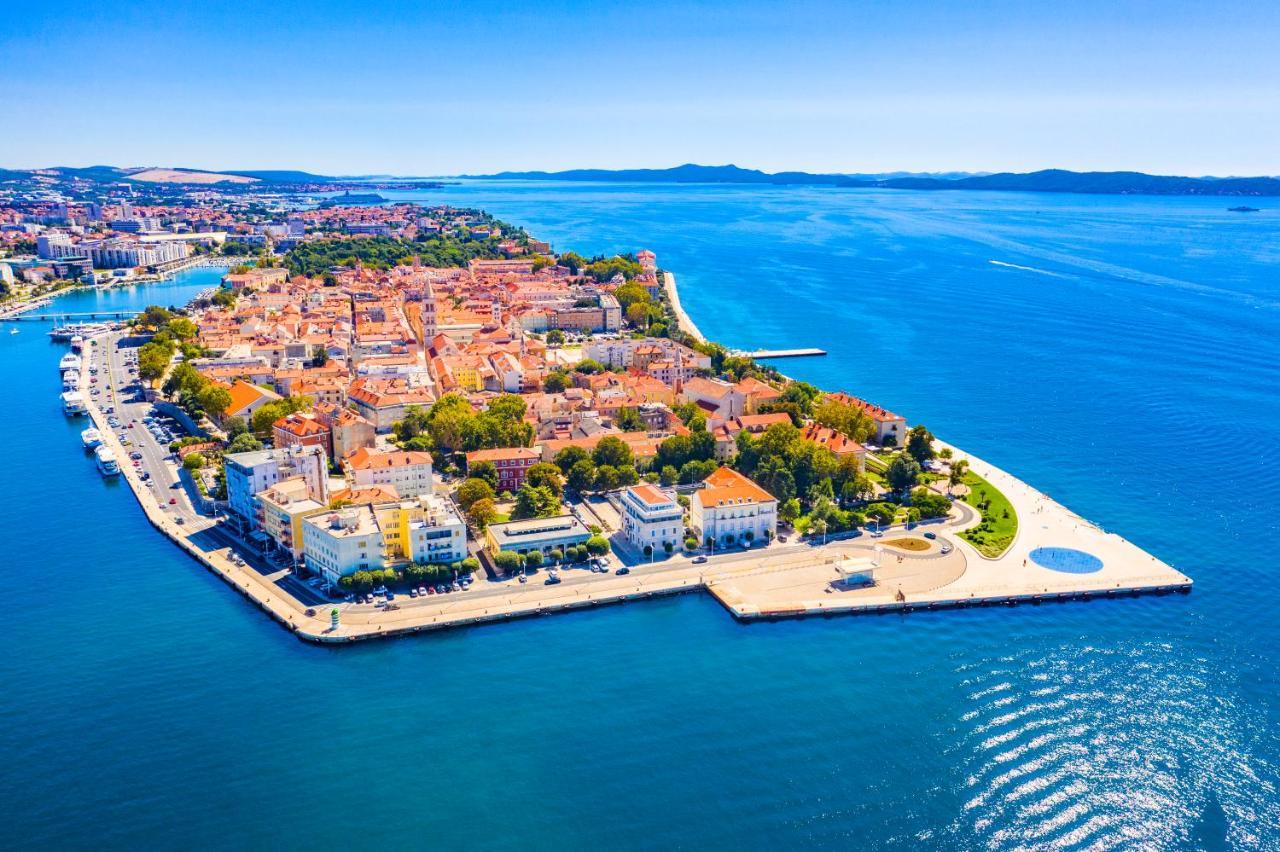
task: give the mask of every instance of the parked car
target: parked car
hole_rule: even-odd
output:
[[[418,598],[418,593],[416,588],[410,588],[409,593],[410,598]]]
[[[703,555],[699,555],[692,560],[693,564],[702,564],[708,562],[707,557]]]

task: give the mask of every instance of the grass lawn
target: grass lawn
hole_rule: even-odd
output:
[[[511,517],[510,512],[498,512],[491,523],[505,523],[510,521]]]
[[[1017,532],[1017,518],[1016,513],[1006,497],[990,483],[972,471],[967,471],[963,483],[969,486],[970,492],[960,499],[979,510],[984,518],[982,525],[960,534],[986,557],[998,557],[1009,548]],[[985,500],[985,509],[978,505]]]

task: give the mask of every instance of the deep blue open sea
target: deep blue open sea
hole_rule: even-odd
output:
[[[0,658],[0,845],[29,849],[674,848],[1280,848],[1280,612],[1275,581],[1280,542],[1280,210],[1230,214],[1234,200],[701,186],[477,183],[412,194],[419,199],[485,207],[563,248],[589,253],[651,248],[678,277],[686,308],[708,336],[742,347],[822,346],[829,357],[778,363],[788,374],[869,397],[1021,477],[1194,577],[1192,595],[982,610],[738,625],[708,597],[691,596],[406,640],[327,650],[299,643],[151,531],[123,484],[102,482],[58,408],[57,348],[34,322],[0,334],[0,380],[11,412],[0,419],[5,649]],[[59,305],[179,303],[217,276],[205,271],[130,293],[68,295]]]

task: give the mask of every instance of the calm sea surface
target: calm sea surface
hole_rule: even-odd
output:
[[[20,848],[762,848],[802,844],[832,848],[1280,848],[1280,611],[1274,581],[1280,546],[1280,210],[1229,214],[1230,200],[695,186],[478,183],[399,196],[487,208],[563,248],[592,253],[652,248],[678,276],[686,308],[708,336],[742,347],[822,346],[829,357],[778,363],[791,375],[870,397],[1016,474],[1195,577],[1191,596],[738,626],[709,597],[693,596],[400,641],[329,650],[300,644],[151,531],[122,482],[103,483],[58,408],[57,347],[34,322],[0,333],[0,379],[11,413],[0,419],[5,637],[0,663],[0,818],[5,846]],[[161,286],[62,298],[63,310],[182,302],[218,276],[203,269]]]

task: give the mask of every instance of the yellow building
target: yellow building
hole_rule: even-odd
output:
[[[306,518],[327,511],[327,506],[309,498],[306,479],[300,476],[283,480],[257,495],[259,518],[262,530],[283,550],[296,560],[303,551],[302,521]]]

